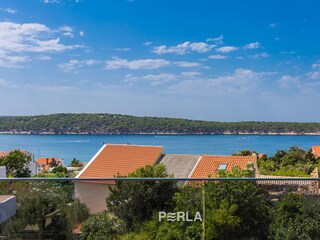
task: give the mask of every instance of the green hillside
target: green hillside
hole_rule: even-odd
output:
[[[126,115],[110,114],[52,114],[50,115],[28,116],[8,116],[0,117],[0,132],[5,133],[31,133],[35,134],[52,133],[58,134],[75,133],[102,134],[127,134],[160,133],[183,134],[226,134],[231,133],[235,134],[247,133],[276,134],[280,133],[285,134],[305,134],[316,133],[320,134],[320,123],[312,123],[308,122],[304,123],[299,122],[256,122],[252,121],[242,122],[227,122],[205,121],[192,120],[173,118],[147,117],[138,117]]]

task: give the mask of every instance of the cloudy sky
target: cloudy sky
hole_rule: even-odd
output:
[[[282,1],[239,1],[117,0],[103,1],[75,0],[9,0],[0,2],[0,115],[29,115],[68,112],[79,113],[83,112],[92,113],[98,112],[128,114],[142,116],[160,116],[222,121],[263,120],[268,121],[320,121],[320,18],[318,1]]]

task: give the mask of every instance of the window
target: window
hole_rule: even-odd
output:
[[[227,164],[220,164],[218,167],[218,171],[221,170],[226,170],[227,166]]]

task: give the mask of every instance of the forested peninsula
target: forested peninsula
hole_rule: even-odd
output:
[[[140,117],[127,115],[113,114],[52,114],[48,115],[28,116],[0,116],[0,133],[5,134],[269,134],[308,135],[320,135],[320,122],[264,122],[254,121],[232,122],[204,121],[175,118],[153,117]]]

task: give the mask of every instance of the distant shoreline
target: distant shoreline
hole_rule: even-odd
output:
[[[127,115],[100,113],[102,114],[56,114],[33,116],[0,117],[0,134],[41,134],[48,134],[52,135],[57,134],[82,135],[86,134],[111,135],[183,135],[264,135],[294,135],[316,136],[320,135],[320,122],[273,122],[253,121],[231,122],[206,121],[175,118],[153,117],[140,117]]]
[[[265,133],[255,132],[235,132],[215,133],[183,133],[161,132],[157,132],[147,133],[143,132],[131,133],[99,133],[93,132],[95,133],[89,132],[68,132],[64,133],[50,132],[22,132],[10,131],[6,131],[4,132],[0,132],[1,135],[269,135],[276,136],[274,135],[287,136],[320,136],[320,132],[301,133],[291,132],[282,132],[278,133],[270,132]]]

